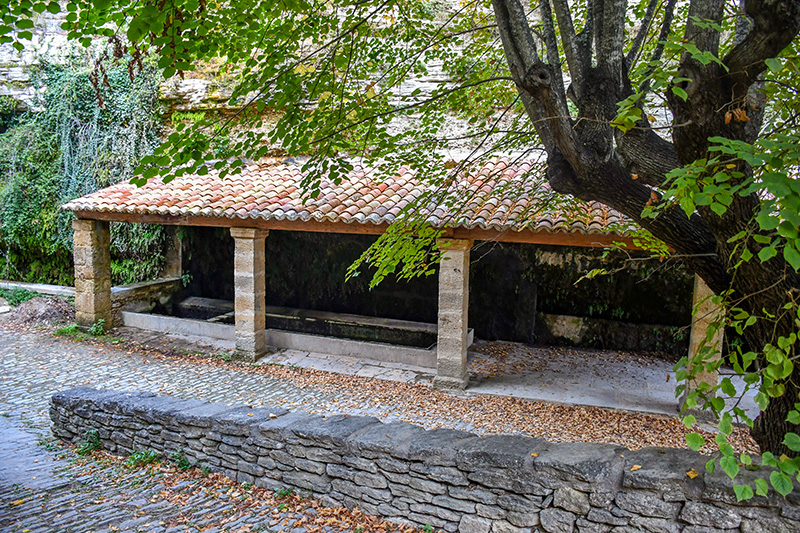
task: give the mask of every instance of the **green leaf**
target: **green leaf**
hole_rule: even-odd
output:
[[[751,499],[754,495],[753,490],[749,485],[734,485],[734,492],[736,496],[738,502]]]
[[[727,210],[726,206],[722,204],[717,202],[710,205],[709,207],[713,212],[719,216],[723,216]]]
[[[762,392],[756,394],[754,399],[760,410],[765,411],[769,403],[769,397]]]
[[[738,473],[740,468],[738,462],[736,458],[732,456],[725,456],[720,459],[720,465],[725,473],[732,479],[735,478]]]
[[[773,246],[769,246],[761,249],[758,254],[759,258],[762,263],[767,261],[777,255],[777,249]]]
[[[796,272],[800,269],[800,254],[794,246],[787,244],[783,250],[783,256],[787,263],[789,263]]]
[[[730,435],[732,432],[732,417],[729,413],[725,413],[721,419],[718,426],[721,433],[725,435]]]
[[[765,231],[771,231],[777,228],[780,223],[780,219],[772,214],[769,210],[763,209],[765,210],[760,211],[756,218],[760,228]]]
[[[735,386],[732,383],[730,379],[726,377],[721,381],[720,388],[722,392],[728,396],[733,397],[737,394]]]
[[[800,451],[800,437],[797,433],[787,432],[782,443],[787,446],[790,450],[795,451]]]
[[[706,442],[704,438],[700,434],[695,432],[691,432],[686,435],[686,441],[689,448],[695,451],[700,450],[704,446]]]
[[[785,498],[793,489],[793,484],[791,478],[783,472],[773,471],[770,475],[770,482],[773,488]]]
[[[674,94],[679,97],[683,100],[685,101],[688,99],[688,95],[685,90],[679,87],[675,86],[674,85],[671,89]]]
[[[748,455],[744,453],[740,455],[740,462],[745,465],[751,465],[752,463],[752,458]]]
[[[769,485],[764,479],[758,478],[755,481],[756,493],[757,495],[766,497],[768,494]]]
[[[775,58],[769,58],[765,60],[766,67],[767,66],[771,72],[776,73],[780,72],[782,68],[782,64],[781,61]]]
[[[791,410],[787,415],[787,421],[791,423],[796,425],[800,424],[800,413],[796,410]]]

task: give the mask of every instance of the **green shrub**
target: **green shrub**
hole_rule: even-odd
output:
[[[159,143],[158,88],[159,76],[157,67],[148,66],[131,80],[125,62],[106,65],[107,79],[99,85],[99,95],[90,81],[94,66],[75,59],[64,65],[44,64],[33,76],[33,83],[47,86],[38,103],[13,121],[5,132],[0,134],[0,279],[72,285],[73,281],[71,213],[58,209],[62,203],[111,184],[129,180],[143,156],[152,152]],[[163,265],[165,236],[161,227],[138,224],[112,224],[112,282],[129,283],[155,277]]]
[[[93,325],[89,327],[88,332],[91,335],[96,337],[104,335],[106,333],[105,328],[105,319],[98,319]]]
[[[77,446],[76,451],[77,454],[82,456],[90,454],[95,451],[102,449],[102,445],[100,439],[99,434],[97,430],[93,429],[86,431],[83,442]]]
[[[186,471],[191,469],[192,465],[190,461],[185,457],[183,450],[179,450],[174,452],[170,455],[170,461],[175,464],[175,465],[179,471]]]
[[[76,324],[71,324],[57,329],[55,333],[56,336],[66,336],[70,337],[82,334],[79,328]]]
[[[134,468],[144,466],[158,461],[159,457],[155,451],[151,450],[140,450],[130,455],[124,464],[130,468]]]
[[[0,289],[0,297],[6,300],[10,305],[15,307],[24,302],[41,295],[33,291],[21,288],[15,288],[11,289]]]

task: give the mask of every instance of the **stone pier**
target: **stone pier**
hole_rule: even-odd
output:
[[[465,389],[469,379],[467,371],[469,282],[470,251],[473,244],[471,240],[459,239],[440,239],[438,242],[443,255],[439,270],[438,326],[437,347],[437,373],[433,382],[434,387],[440,389]]]
[[[235,323],[236,345],[235,358],[253,363],[266,349],[266,287],[265,266],[266,256],[265,251],[266,243],[265,241],[270,231],[252,228],[231,228],[231,234],[235,241],[234,274],[235,300]]]
[[[689,349],[689,365],[692,365],[692,360],[698,353],[702,343],[704,347],[703,364],[713,363],[720,360],[723,346],[723,330],[719,329],[711,340],[706,340],[706,331],[710,323],[719,319],[720,308],[711,301],[714,294],[708,286],[699,276],[695,275],[694,282],[693,307],[696,311],[693,316],[691,327]],[[694,379],[690,381],[683,395],[681,402],[682,406],[691,390],[696,390],[700,383],[706,383],[712,387],[718,384],[718,371],[702,371],[695,375]]]
[[[75,219],[72,224],[74,230],[73,245],[75,276],[75,293],[76,323],[80,326],[89,327],[101,320],[106,331],[112,327],[112,312],[109,222],[86,219]]]
[[[182,262],[183,258],[182,249],[182,243],[179,237],[178,232],[180,228],[176,226],[167,226],[163,229],[167,232],[168,243],[165,252],[165,262],[162,274],[163,277],[181,277],[183,270]]]

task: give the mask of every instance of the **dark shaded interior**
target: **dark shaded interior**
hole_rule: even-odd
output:
[[[636,324],[669,326],[677,330],[691,322],[692,276],[680,265],[669,265],[648,261],[629,262],[623,254],[612,254],[604,260],[602,249],[477,242],[472,252],[469,322],[477,337],[488,340],[506,340],[533,343],[537,340],[537,315],[547,314],[583,317],[598,322],[596,347],[616,348],[622,338],[631,336]],[[377,237],[372,236],[324,233],[272,231],[267,239],[267,305],[432,323],[437,319],[437,276],[398,282],[388,279],[370,291],[368,274],[345,281],[346,270]],[[234,300],[233,261],[234,242],[227,228],[193,228],[184,229],[184,269],[192,277],[182,296],[198,296]],[[622,269],[614,274],[577,281],[593,268]],[[671,351],[668,340],[661,339],[659,347]],[[625,324],[624,334],[616,330],[614,324]],[[675,339],[679,351],[685,343],[684,339]]]

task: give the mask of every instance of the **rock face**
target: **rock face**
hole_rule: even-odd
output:
[[[34,72],[42,58],[46,57],[50,61],[57,62],[64,59],[68,49],[66,36],[67,32],[60,27],[64,20],[65,13],[54,15],[46,11],[37,17],[35,27],[31,30],[34,34],[32,40],[25,43],[27,47],[21,53],[14,49],[10,43],[0,44],[0,96],[7,96],[21,102],[23,106],[35,106],[36,96],[36,88],[33,82]]]
[[[53,395],[50,412],[54,434],[69,441],[83,441],[88,430],[96,430],[106,450],[125,455],[141,450],[153,450],[165,457],[180,450],[188,459],[239,481],[272,488],[288,487],[310,491],[325,504],[357,507],[370,514],[452,532],[473,533],[652,531],[800,531],[800,508],[794,500],[789,502],[773,495],[736,504],[731,485],[708,473],[692,480],[680,474],[692,468],[703,473],[704,458],[690,451],[647,449],[634,452],[609,445],[549,443],[541,439],[518,436],[479,437],[463,431],[427,430],[405,423],[385,424],[371,417],[337,415],[325,418],[289,412],[281,408],[252,408],[157,396],[150,393],[124,392],[77,388]],[[645,466],[632,471],[633,462]]]

